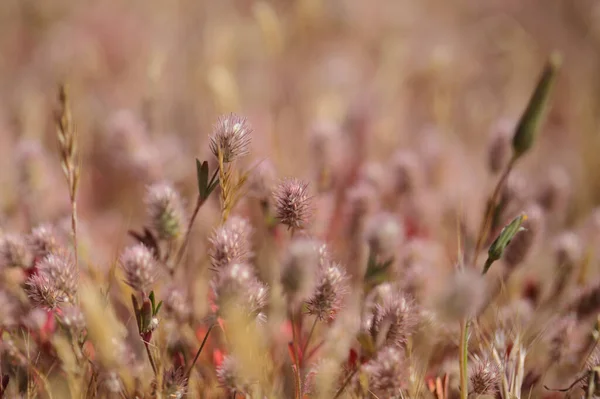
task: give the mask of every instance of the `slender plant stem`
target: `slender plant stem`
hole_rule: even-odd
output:
[[[202,342],[194,358],[192,363],[189,368],[186,374],[186,379],[189,379],[189,377],[206,343],[208,338],[211,331],[215,324],[211,324],[208,329]]]
[[[495,207],[502,189],[516,161],[514,156],[507,165],[496,186],[491,197],[487,208],[486,213],[479,231],[475,249],[472,256],[472,265],[476,265],[480,251],[484,243],[488,236],[491,221]]]
[[[334,399],[336,399],[341,396],[347,386],[353,377],[359,369],[359,367],[356,367],[353,371],[349,373],[347,377],[345,379],[333,398]]]
[[[461,399],[468,399],[468,371],[467,367],[468,363],[468,335],[469,321],[466,319],[461,322],[461,333],[459,346],[460,356],[459,354],[460,368],[460,395]]]
[[[491,220],[499,197],[502,189],[517,159],[514,155],[506,166],[497,184],[489,201],[483,221],[479,231],[475,248],[472,257],[471,265],[476,265],[480,251],[488,236]],[[459,356],[460,378],[460,395],[461,399],[468,399],[468,341],[470,321],[466,319],[461,322],[460,329]]]
[[[299,399],[302,397],[301,386],[301,379],[299,367],[299,355],[298,350],[300,345],[298,341],[297,342],[297,337],[295,324],[294,309],[290,313],[290,318],[292,333],[292,347],[294,351],[294,365],[295,377],[297,386],[296,387],[296,398]]]
[[[200,195],[198,195],[195,207],[192,215],[188,223],[185,235],[184,240],[178,251],[176,258],[175,264],[173,265],[172,272],[176,267],[180,263],[182,259],[189,241],[191,235],[191,231],[195,220],[201,207],[204,203]]]
[[[318,318],[315,317],[315,319],[312,325],[311,329],[307,338],[301,351],[302,357],[304,360],[304,355],[306,352],[306,351],[308,348],[309,343],[313,335],[315,328],[317,324]]]
[[[71,200],[71,224],[73,239],[73,248],[75,264],[78,268],[79,265],[78,260],[78,249],[77,226],[77,206],[76,200],[73,193]]]
[[[155,376],[157,376],[158,375],[157,368],[150,350],[149,345],[147,341],[143,340],[147,354],[148,357],[153,371]]]

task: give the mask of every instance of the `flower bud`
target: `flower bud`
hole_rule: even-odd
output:
[[[518,124],[512,141],[515,159],[520,157],[530,149],[534,142],[545,114],[550,95],[552,91],[556,77],[562,63],[561,56],[557,53],[553,53],[547,63],[540,77],[536,87],[522,116]]]

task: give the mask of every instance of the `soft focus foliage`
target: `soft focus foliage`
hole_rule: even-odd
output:
[[[600,7],[596,1],[357,0],[149,1],[108,0],[97,2],[2,0],[0,4],[0,341],[0,398],[322,398],[437,399],[490,397],[550,399],[567,395],[551,389],[569,388],[572,397],[597,395],[600,382],[600,273],[600,144],[599,125]]]

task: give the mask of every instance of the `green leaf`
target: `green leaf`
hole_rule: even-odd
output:
[[[502,230],[490,247],[488,251],[488,257],[485,263],[482,274],[486,274],[492,264],[499,259],[500,259],[504,251],[516,234],[520,231],[525,230],[522,226],[523,222],[527,220],[527,217],[524,213],[515,218],[506,226]]]
[[[155,296],[154,291],[151,291],[149,295],[149,297],[151,304],[152,311],[154,314],[155,304]]]
[[[207,189],[208,178],[208,174],[209,170],[207,161],[201,162],[196,158],[197,176],[199,195],[203,198],[205,198],[206,189]]]
[[[160,301],[157,306],[154,312],[154,316],[156,316],[161,308],[163,304],[163,301]]]
[[[218,169],[216,169],[211,179],[205,192],[205,197],[203,197],[204,200],[208,198],[213,191],[218,185],[219,184]]]

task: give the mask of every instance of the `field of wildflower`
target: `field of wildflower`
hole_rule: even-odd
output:
[[[1,0],[0,11],[0,399],[20,398],[431,399],[600,398],[600,36],[600,4],[594,0],[139,0],[71,1]]]

